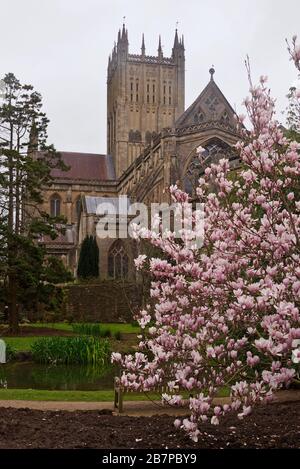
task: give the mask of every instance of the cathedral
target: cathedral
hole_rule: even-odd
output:
[[[119,195],[126,195],[131,202],[141,202],[148,204],[155,202],[169,202],[168,187],[176,182],[193,197],[195,183],[206,165],[224,156],[230,159],[233,166],[237,163],[233,146],[239,138],[236,127],[235,112],[217,85],[214,78],[215,71],[213,67],[209,69],[208,82],[195,101],[185,110],[185,50],[183,37],[179,37],[176,29],[171,56],[165,58],[159,37],[157,56],[147,55],[143,35],[140,54],[129,54],[128,32],[123,24],[108,61],[107,76],[107,154],[78,153],[60,151],[61,157],[70,170],[64,171],[56,169],[52,171],[53,185],[45,190],[43,209],[52,215],[63,215],[67,221],[65,233],[54,240],[46,239],[42,240],[50,254],[60,256],[68,267],[76,274],[81,243],[86,236],[96,234],[97,214],[97,205],[104,200],[117,205]],[[137,248],[131,239],[97,239],[99,250],[99,274],[101,279],[112,278],[136,279],[133,263]],[[200,165],[196,150],[199,145],[205,148],[205,161]]]

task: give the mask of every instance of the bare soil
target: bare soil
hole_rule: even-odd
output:
[[[176,430],[173,425],[174,417],[167,415],[147,417],[113,416],[110,410],[92,411],[45,411],[28,409],[0,408],[0,448],[71,448],[103,448],[107,449],[126,448],[209,448],[213,449],[228,448],[300,448],[300,401],[295,402],[277,403],[256,407],[250,416],[241,421],[234,416],[227,416],[218,427],[207,424],[201,425],[202,433],[198,443],[194,443],[180,430]]]

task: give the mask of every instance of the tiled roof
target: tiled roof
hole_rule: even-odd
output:
[[[56,178],[65,179],[97,180],[98,181],[115,180],[115,174],[112,159],[110,155],[96,154],[88,153],[68,152],[60,151],[61,158],[70,169],[67,171],[63,171],[59,169],[53,169],[51,173],[52,177]]]

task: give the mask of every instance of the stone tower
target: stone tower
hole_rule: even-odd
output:
[[[183,36],[180,40],[176,28],[174,43],[171,57],[164,57],[160,37],[157,56],[146,56],[144,34],[142,38],[141,54],[129,54],[128,32],[123,23],[123,27],[118,34],[118,39],[109,58],[108,64],[107,87],[107,153],[113,156],[117,178],[121,175],[151,142],[163,127],[172,127],[176,119],[184,112],[185,98],[185,61]]]

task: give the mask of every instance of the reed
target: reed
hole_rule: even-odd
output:
[[[111,337],[111,332],[109,328],[105,327],[98,323],[76,323],[72,325],[73,332],[83,335],[87,335],[97,337]]]
[[[103,340],[90,336],[80,336],[78,337],[43,337],[36,340],[31,346],[33,360],[40,363],[63,364],[80,364],[103,365],[109,362],[111,352],[109,341],[105,339]]]

